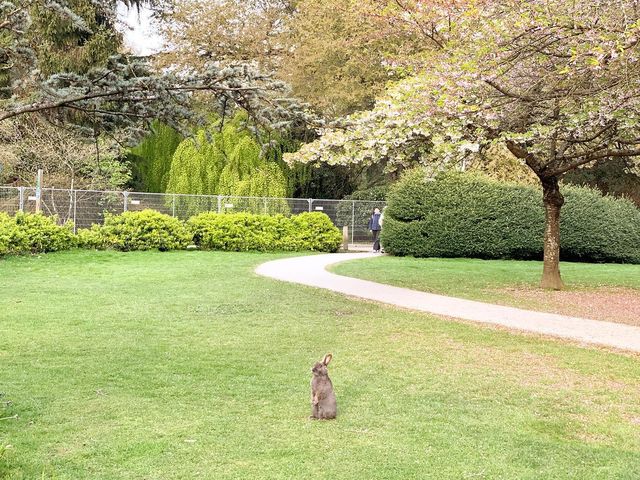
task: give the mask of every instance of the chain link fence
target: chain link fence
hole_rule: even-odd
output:
[[[246,212],[261,214],[275,214],[292,215],[304,212],[320,211],[326,214],[339,229],[348,225],[351,244],[369,243],[368,221],[374,208],[384,208],[384,202],[352,200],[306,199],[263,197],[247,197],[216,195],[167,194],[120,191],[71,190],[67,189],[42,188],[40,201],[42,214],[56,216],[59,222],[73,221],[75,229],[87,228],[94,224],[103,222],[105,213],[119,214],[125,211],[137,211],[149,208],[184,220],[199,213],[211,211],[221,213]],[[33,213],[36,209],[36,189],[29,187],[0,187],[0,210],[12,214],[20,211]]]

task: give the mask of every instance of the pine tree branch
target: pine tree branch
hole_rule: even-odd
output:
[[[110,97],[117,97],[121,95],[126,95],[121,101],[144,101],[159,100],[158,96],[151,98],[133,98],[132,94],[150,92],[151,90],[144,88],[133,89],[129,88],[94,92],[62,98],[56,101],[41,102],[37,102],[26,105],[10,110],[0,112],[0,121],[6,120],[27,113],[31,113],[62,108],[78,108],[75,104],[85,101],[97,99],[107,99]],[[176,91],[187,92],[201,91],[218,92],[235,92],[258,91],[260,87],[231,87],[200,85],[185,85],[181,86],[165,87],[164,89],[167,93]],[[108,113],[117,114],[117,110]],[[107,113],[106,110],[101,113]]]

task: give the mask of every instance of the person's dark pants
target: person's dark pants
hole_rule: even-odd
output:
[[[374,251],[378,251],[381,249],[380,244],[379,238],[380,230],[374,230],[372,231],[373,239],[373,249]]]

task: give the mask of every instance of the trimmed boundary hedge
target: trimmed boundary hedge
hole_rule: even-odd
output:
[[[0,211],[0,255],[11,254],[45,253],[68,249],[77,246],[76,237],[73,233],[73,224],[68,222],[63,225],[57,225],[57,218],[31,214],[19,213],[12,217]]]
[[[162,251],[185,249],[193,243],[202,249],[236,251],[311,251],[334,252],[340,248],[342,236],[326,214],[319,212],[306,212],[290,217],[240,213],[230,214],[204,213],[191,218],[185,222],[153,210],[147,209],[139,212],[128,212],[118,215],[106,215],[104,224],[80,230],[74,235],[72,222],[58,226],[56,217],[49,217],[39,214],[18,214],[13,217],[0,212],[0,256],[10,254],[42,253],[74,248],[103,249],[112,249],[121,251],[148,250],[156,249]]]
[[[90,229],[79,230],[78,235],[80,246],[87,248],[104,249],[113,249],[122,251],[145,250],[157,249],[161,251],[184,249],[191,244],[193,235],[180,220],[165,214],[150,209],[146,209],[138,212],[127,212],[117,215],[106,214],[103,225],[94,224]]]
[[[203,249],[214,250],[245,251],[249,250],[264,251],[313,251],[334,252],[338,250],[342,242],[342,235],[326,214],[318,212],[306,212],[290,217],[279,215],[259,215],[246,213],[220,214],[207,212],[198,215],[188,220],[187,224],[193,233],[194,243]]]
[[[525,259],[541,259],[543,251],[544,217],[541,190],[532,187],[498,182],[476,174],[462,173],[442,174],[433,181],[427,181],[423,173],[414,171],[402,178],[389,193],[384,226],[381,237],[385,250],[394,255],[408,255],[418,257],[451,257]],[[598,191],[583,187],[563,186],[562,191],[566,201],[561,211],[561,259],[575,261],[640,263],[640,210],[629,200],[603,196]]]

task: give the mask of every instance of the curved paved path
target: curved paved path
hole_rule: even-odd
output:
[[[532,311],[427,293],[333,274],[325,269],[329,265],[348,260],[369,258],[380,255],[371,253],[339,253],[287,258],[264,263],[256,268],[256,274],[276,279],[330,290],[351,296],[380,302],[414,310],[479,322],[503,326],[514,329],[559,337],[586,343],[607,346],[630,351],[640,352],[640,327]]]

